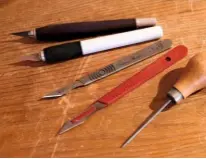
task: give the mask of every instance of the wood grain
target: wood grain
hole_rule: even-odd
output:
[[[150,113],[154,109],[165,101],[165,94],[174,83],[178,76],[181,68],[185,66],[189,58],[197,53],[206,52],[206,22],[204,21],[206,12],[206,1],[202,0],[145,0],[141,1],[129,0],[83,0],[37,0],[33,1],[21,0],[1,0],[0,5],[0,52],[1,56],[0,71],[0,118],[1,122],[0,137],[0,157],[7,157],[206,157],[206,109],[205,105],[206,99],[206,91],[204,90],[192,96],[177,106],[161,114],[145,129],[136,138],[130,145],[124,149],[118,148],[125,140]],[[156,56],[89,86],[75,90],[62,98],[51,100],[39,100],[41,96],[82,76],[114,61],[119,58],[129,54],[150,44],[146,43],[114,50],[62,63],[51,65],[42,65],[31,63],[19,63],[19,56],[38,52],[43,48],[57,43],[38,43],[32,40],[24,39],[10,35],[13,32],[28,30],[37,27],[55,23],[113,19],[128,18],[156,17],[160,26],[164,28],[164,38],[172,39],[175,46],[182,43],[189,48],[189,56],[183,60],[146,83],[106,109],[100,111],[93,116],[84,124],[60,136],[56,136],[57,131],[66,120],[71,119],[90,104],[110,90],[162,55]]]
[[[198,53],[198,54],[191,58],[190,60],[182,72],[182,73],[178,79],[174,86],[177,90],[181,92],[185,99],[186,98],[192,94],[206,87],[206,54],[204,53]]]

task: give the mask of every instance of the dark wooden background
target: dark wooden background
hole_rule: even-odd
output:
[[[153,108],[157,107],[165,101],[165,94],[173,84],[184,66],[190,57],[197,53],[206,52],[206,0],[144,0],[140,1],[132,0],[43,0],[0,0],[0,7],[0,122],[0,157],[7,157],[206,157],[206,91],[204,90],[192,96],[174,108],[161,114],[124,149],[119,148],[124,141],[151,112]],[[150,44],[148,43],[118,49],[58,64],[44,66],[32,63],[19,63],[19,56],[38,52],[43,48],[57,43],[42,43],[9,35],[13,32],[28,30],[33,28],[55,23],[87,21],[126,18],[135,17],[156,17],[160,26],[164,29],[164,38],[172,39],[174,46],[181,44],[188,46],[189,52],[188,57],[132,92],[111,106],[95,114],[84,124],[60,136],[55,135],[65,121],[74,117],[97,99],[159,57],[159,55],[86,87],[75,90],[62,98],[51,100],[39,100],[43,95],[80,77],[112,62],[119,58],[129,54]]]

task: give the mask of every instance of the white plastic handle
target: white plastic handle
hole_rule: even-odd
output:
[[[151,27],[143,29],[140,29],[132,31],[105,36],[87,40],[84,40],[80,42],[81,44],[83,55],[91,54],[97,52],[111,49],[120,47],[134,44],[152,40],[160,38],[163,36],[163,32],[162,27],[158,26],[154,26],[156,27]]]

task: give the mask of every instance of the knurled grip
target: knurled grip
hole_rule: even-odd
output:
[[[121,84],[99,99],[98,101],[108,105],[114,102],[123,96],[136,88],[155,76],[169,67],[175,63],[180,60],[187,55],[187,49],[185,46],[181,45],[180,45],[169,51],[164,55],[151,64]]]
[[[67,43],[59,45],[49,47],[44,49],[43,51],[45,59],[46,62],[49,63],[54,63],[60,61],[71,60],[69,59],[77,58],[82,56],[82,52],[80,44],[80,42],[74,42],[70,43]]]
[[[79,81],[85,85],[87,85],[93,82],[101,79],[115,73],[119,71],[135,64],[160,53],[170,48],[172,44],[172,41],[168,39],[164,39],[166,40],[162,40],[158,41],[151,45],[130,55],[124,57],[120,59],[115,62],[104,67],[79,79],[78,81]]]

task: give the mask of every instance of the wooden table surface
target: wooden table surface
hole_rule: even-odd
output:
[[[37,0],[33,1],[21,0],[0,0],[0,55],[0,119],[1,123],[0,136],[0,157],[206,157],[206,91],[203,90],[187,99],[177,106],[161,114],[130,143],[124,150],[119,147],[145,118],[166,99],[165,94],[173,84],[191,56],[197,53],[206,52],[206,23],[205,19],[206,11],[206,0],[146,0],[142,1],[128,0],[83,0]],[[159,55],[135,65],[105,79],[83,88],[77,89],[62,98],[51,100],[38,100],[45,94],[68,83],[72,82],[87,73],[113,62],[117,59],[151,44],[151,42],[113,50],[61,63],[50,65],[45,65],[19,62],[19,56],[38,52],[43,48],[57,43],[42,43],[10,35],[13,32],[23,31],[49,24],[57,23],[129,18],[134,17],[156,17],[160,25],[164,28],[164,38],[172,39],[174,46],[181,44],[187,45],[190,54],[181,61],[146,83],[109,107],[100,111],[94,115],[82,125],[60,136],[55,135],[64,122],[74,117],[97,99],[159,57]]]

